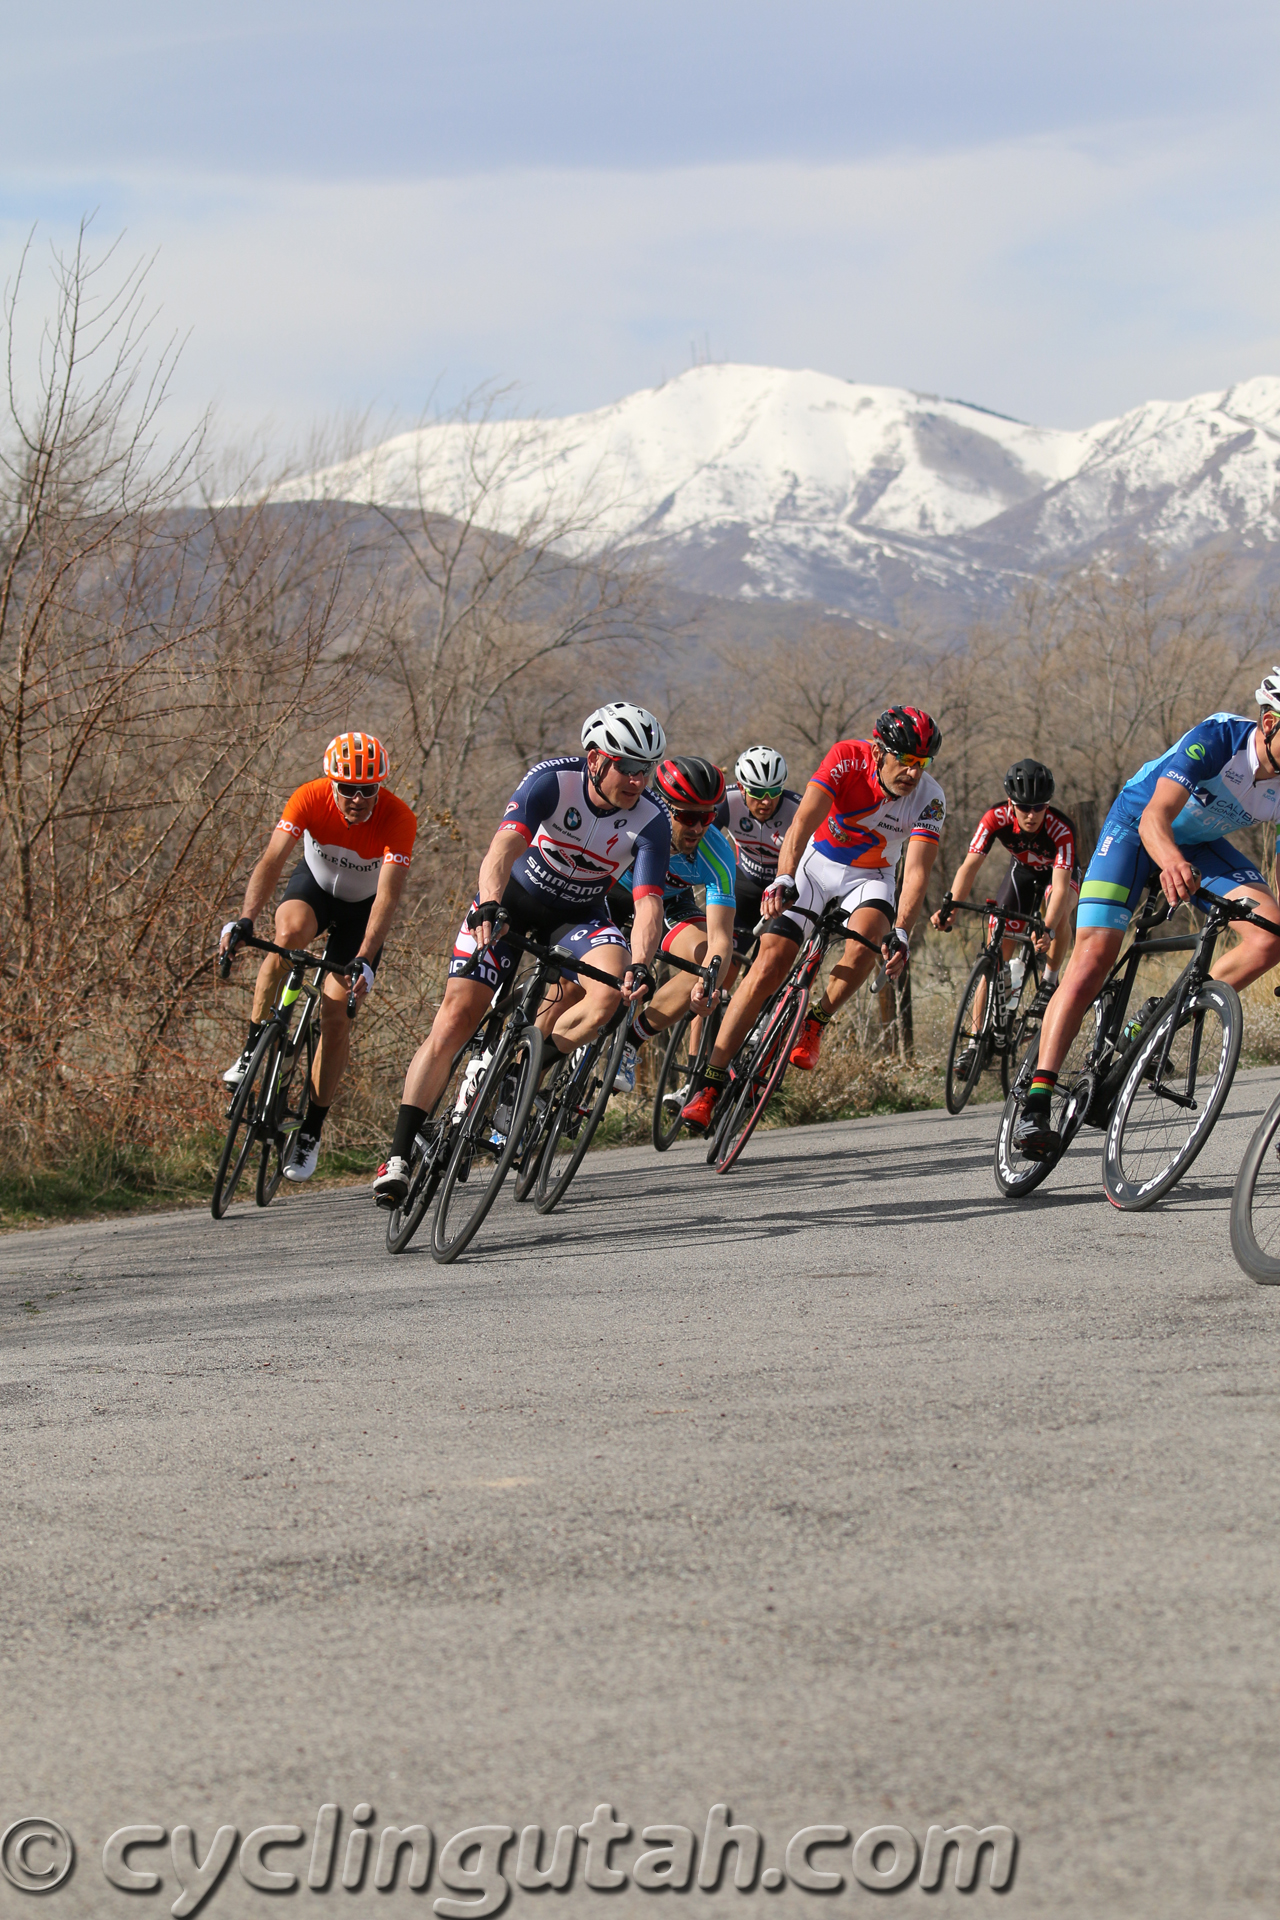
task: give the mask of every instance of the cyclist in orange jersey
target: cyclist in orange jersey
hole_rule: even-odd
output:
[[[249,880],[238,925],[247,933],[268,903],[294,849],[303,849],[275,915],[275,939],[283,946],[302,949],[327,932],[326,957],[361,974],[353,990],[358,1002],[372,990],[381,952],[403,890],[416,833],[416,816],[410,807],[385,787],[390,765],[381,741],[369,733],[349,732],[335,736],[324,756],[324,778],[305,783],[292,794]],[[341,976],[325,975],[321,1005],[321,1037],[314,1064],[311,1097],[284,1175],[294,1183],[308,1180],[316,1169],[321,1130],[349,1057],[351,1024],[346,1012],[347,987]],[[268,953],[259,969],[245,1050],[221,1078],[232,1088],[242,1080],[287,968],[287,962]],[[236,921],[222,929],[220,948],[224,951]]]

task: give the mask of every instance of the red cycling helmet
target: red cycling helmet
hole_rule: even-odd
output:
[[[882,713],[875,724],[874,735],[895,757],[908,756],[930,758],[936,754],[942,743],[941,729],[927,712],[913,707],[895,706]]]
[[[702,757],[680,756],[663,760],[656,769],[654,780],[659,791],[675,807],[710,811],[718,805],[726,790],[723,772],[713,763]]]

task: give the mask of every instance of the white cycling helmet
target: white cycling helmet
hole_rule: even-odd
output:
[[[1261,708],[1280,712],[1280,667],[1275,667],[1263,679],[1255,694],[1255,700]]]
[[[744,750],[735,764],[735,777],[740,787],[769,788],[784,786],[787,776],[787,764],[780,752],[766,746],[758,745]]]
[[[606,703],[589,715],[582,728],[581,742],[584,749],[594,747],[611,756],[646,761],[654,765],[663,757],[666,746],[665,733],[659,721],[645,709],[625,701]]]

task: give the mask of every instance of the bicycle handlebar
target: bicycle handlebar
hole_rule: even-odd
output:
[[[1261,916],[1255,908],[1244,902],[1234,902],[1199,888],[1190,901],[1174,903],[1169,906],[1167,917],[1171,917],[1179,905],[1196,905],[1206,911],[1214,911],[1219,917],[1231,922],[1247,920],[1280,937],[1280,925]]]
[[[1012,919],[1021,920],[1027,929],[1035,933],[1047,933],[1051,931],[1039,916],[1025,913],[1015,908],[1001,908],[992,899],[980,905],[967,900],[954,900],[949,892],[943,899],[938,910],[941,917],[948,919],[955,910],[963,910],[999,920],[1002,924]]]
[[[302,949],[290,949],[252,934],[244,934],[237,925],[232,927],[226,951],[218,955],[218,970],[220,978],[228,979],[234,954],[241,945],[284,957],[294,966],[333,974],[353,982],[363,977],[361,963],[336,964]],[[346,1009],[349,1018],[354,1018],[358,1005],[353,991],[348,991]]]

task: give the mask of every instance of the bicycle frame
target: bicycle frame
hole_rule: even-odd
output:
[[[1035,936],[1050,931],[1038,916],[999,907],[992,899],[980,905],[969,901],[954,901],[948,893],[941,903],[940,912],[948,916],[958,910],[975,913],[994,921],[980,952],[989,955],[996,961],[991,996],[993,1006],[984,1023],[984,1031],[1004,1032],[1009,1006],[1003,955],[1003,944],[1006,937],[1015,940],[1024,948],[1030,968],[1035,972],[1038,984],[1038,957],[1034,944]],[[1025,931],[1006,935],[1006,924],[1014,918],[1022,923]]]

